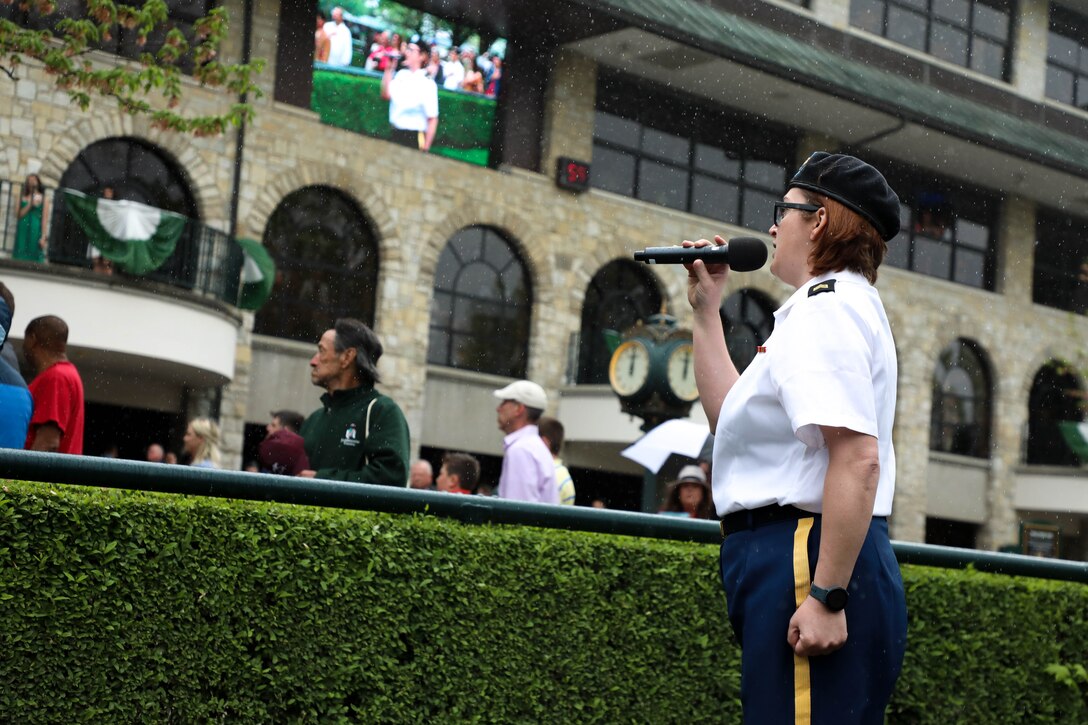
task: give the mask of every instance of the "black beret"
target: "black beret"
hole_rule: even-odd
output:
[[[898,196],[890,187],[882,174],[871,165],[853,156],[815,151],[798,170],[787,186],[810,190],[827,196],[843,204],[870,222],[885,241],[891,240],[900,231],[900,204]]]

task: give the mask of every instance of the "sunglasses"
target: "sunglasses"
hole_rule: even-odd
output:
[[[787,211],[793,209],[809,212],[814,212],[824,207],[818,205],[809,204],[803,203],[779,202],[774,202],[774,225],[780,225]]]

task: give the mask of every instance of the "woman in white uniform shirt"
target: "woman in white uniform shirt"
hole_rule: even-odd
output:
[[[742,647],[742,698],[746,722],[881,723],[901,666],[906,640],[906,611],[901,578],[887,532],[895,475],[892,429],[896,397],[897,365],[893,340],[879,295],[873,286],[889,240],[899,231],[899,200],[878,170],[852,156],[814,153],[792,178],[770,229],[775,247],[770,272],[797,290],[775,314],[775,330],[742,376],[729,357],[718,309],[729,270],[726,265],[689,264],[689,300],[694,310],[695,371],[701,399],[715,436],[713,494],[722,529],[721,571],[731,622]],[[685,246],[710,244],[704,239]]]

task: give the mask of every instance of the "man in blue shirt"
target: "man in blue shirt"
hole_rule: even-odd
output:
[[[9,357],[13,358],[10,347],[5,346],[14,311],[14,298],[10,290],[0,281],[0,447],[22,449],[24,445],[33,408],[32,397],[25,382],[17,368],[17,363],[9,362]]]

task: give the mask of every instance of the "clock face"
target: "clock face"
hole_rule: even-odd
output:
[[[696,384],[694,365],[694,351],[692,343],[685,343],[676,347],[669,355],[667,362],[666,377],[671,391],[676,397],[685,402],[695,401],[699,396]]]
[[[635,340],[630,340],[620,345],[614,352],[610,362],[609,379],[614,390],[621,396],[627,396],[632,395],[641,389],[648,379],[650,366],[650,359],[649,350],[642,342]]]

